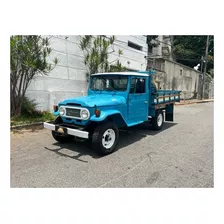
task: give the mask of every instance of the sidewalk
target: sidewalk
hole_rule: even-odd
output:
[[[214,102],[214,99],[205,99],[201,100],[195,99],[191,99],[193,100],[181,100],[180,102],[176,102],[175,105],[183,105],[190,104],[203,103],[210,102]]]

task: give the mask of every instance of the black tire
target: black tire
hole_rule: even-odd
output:
[[[119,136],[119,131],[117,127],[111,122],[103,122],[97,126],[93,132],[92,137],[92,148],[97,151],[101,155],[107,155],[113,152],[115,149],[118,142]],[[108,142],[111,142],[108,146],[103,145],[103,138],[106,143],[106,139],[107,135],[108,137]],[[115,140],[113,141],[114,138],[112,137],[115,133]],[[111,130],[112,128],[113,132],[109,130]],[[105,133],[108,133],[108,135],[107,134]],[[112,144],[111,146],[109,145]],[[106,135],[106,137],[104,136]],[[111,141],[110,140],[111,138]]]
[[[159,110],[160,111],[156,111],[156,116],[154,117],[152,117],[152,128],[155,130],[161,130],[163,126],[164,122],[164,118],[163,111]]]
[[[68,135],[64,135],[60,133],[53,131],[52,130],[52,135],[54,139],[60,143],[65,143],[69,142],[73,140],[74,136]],[[52,123],[55,124],[60,124],[62,121],[60,117],[59,117]]]

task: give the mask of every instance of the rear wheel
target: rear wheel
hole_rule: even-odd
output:
[[[57,131],[52,131],[52,135],[55,140],[61,143],[65,143],[69,142],[73,140],[74,136],[69,135],[65,135],[61,133],[55,132]],[[60,124],[62,122],[60,117],[59,117],[52,123],[55,124]]]
[[[101,155],[106,155],[112,153],[115,149],[118,142],[119,136],[119,131],[117,127],[111,122],[105,122],[107,123],[103,123],[97,126],[93,132],[92,137],[92,145],[93,149],[97,150]]]
[[[154,117],[152,117],[152,126],[154,130],[158,130],[162,129],[164,122],[164,116],[162,111],[160,110],[156,112],[156,116]]]

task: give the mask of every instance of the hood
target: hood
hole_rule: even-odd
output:
[[[127,102],[123,96],[113,95],[109,95],[95,94],[93,95],[79,97],[67,99],[61,102],[61,104],[79,104],[84,107],[94,107],[95,105],[98,106],[107,106],[124,104]]]

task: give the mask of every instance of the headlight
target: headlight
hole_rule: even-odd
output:
[[[85,120],[89,118],[90,115],[88,110],[86,109],[81,109],[81,110],[80,114],[81,118]]]
[[[59,110],[59,114],[62,116],[64,116],[66,111],[65,112],[65,108],[64,107],[60,107]]]

